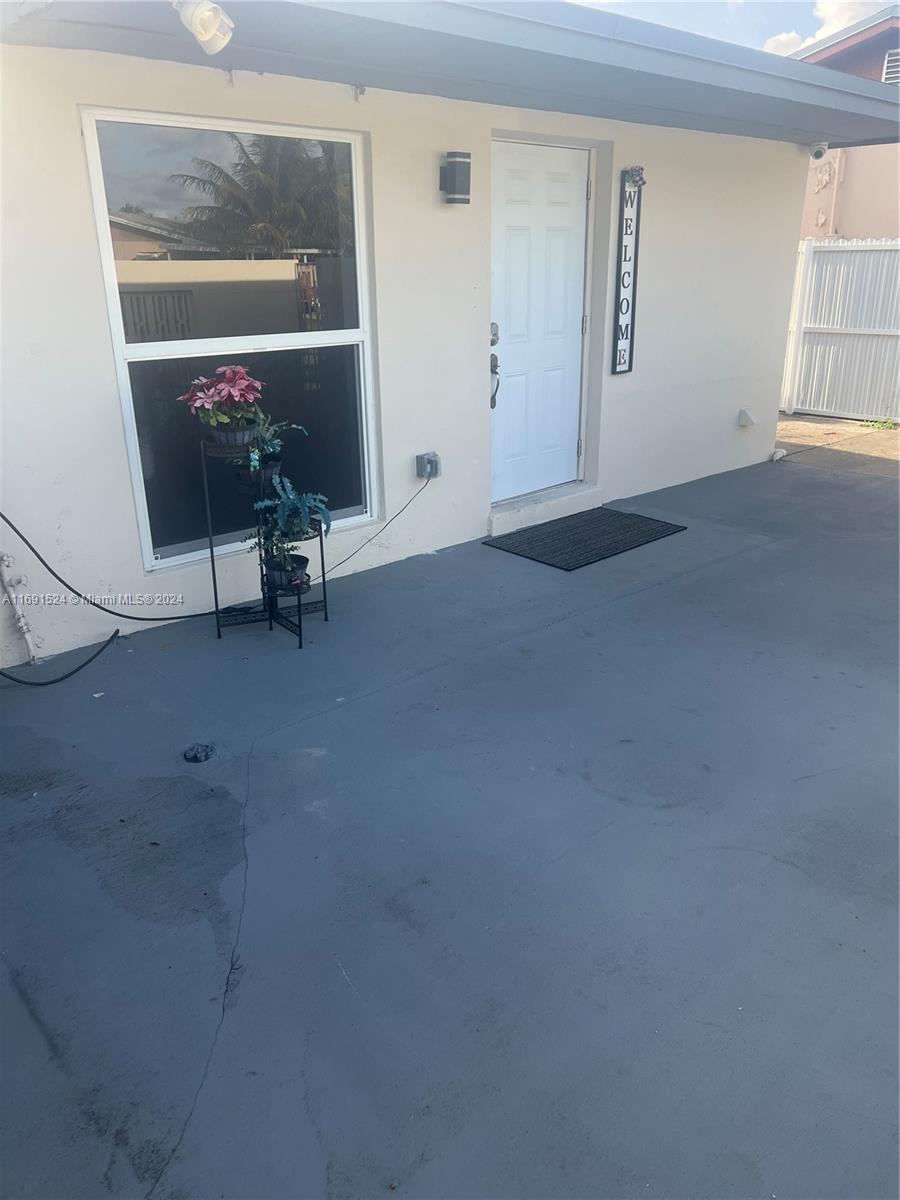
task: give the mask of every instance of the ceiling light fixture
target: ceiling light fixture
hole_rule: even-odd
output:
[[[220,5],[204,0],[172,0],[173,6],[177,12],[182,23],[191,33],[204,52],[209,55],[218,53],[227,46],[233,35],[234,23],[223,10]]]

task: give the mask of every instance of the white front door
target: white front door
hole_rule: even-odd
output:
[[[500,379],[492,416],[492,501],[498,501],[575,480],[578,472],[588,172],[589,154],[586,150],[496,141],[493,145],[492,186],[492,318],[500,336],[494,348]]]

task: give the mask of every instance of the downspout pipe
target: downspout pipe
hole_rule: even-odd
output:
[[[21,605],[17,603],[16,587],[27,586],[27,577],[22,575],[13,577],[9,573],[14,561],[13,557],[9,553],[0,553],[0,587],[3,593],[3,603],[9,605],[13,610],[16,626],[25,644],[29,663],[34,664],[36,660],[36,653],[32,638],[32,632]]]

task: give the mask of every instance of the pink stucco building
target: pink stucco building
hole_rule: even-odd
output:
[[[811,162],[802,218],[801,237],[834,238],[900,238],[900,144],[864,146],[831,150],[820,160]],[[874,80],[900,84],[900,6],[892,5],[826,39],[797,51],[792,57],[839,71]]]

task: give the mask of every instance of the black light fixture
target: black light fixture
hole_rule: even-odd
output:
[[[445,193],[445,202],[449,204],[470,204],[471,158],[471,153],[454,151],[445,153],[445,163],[441,165],[439,185],[441,191]]]

